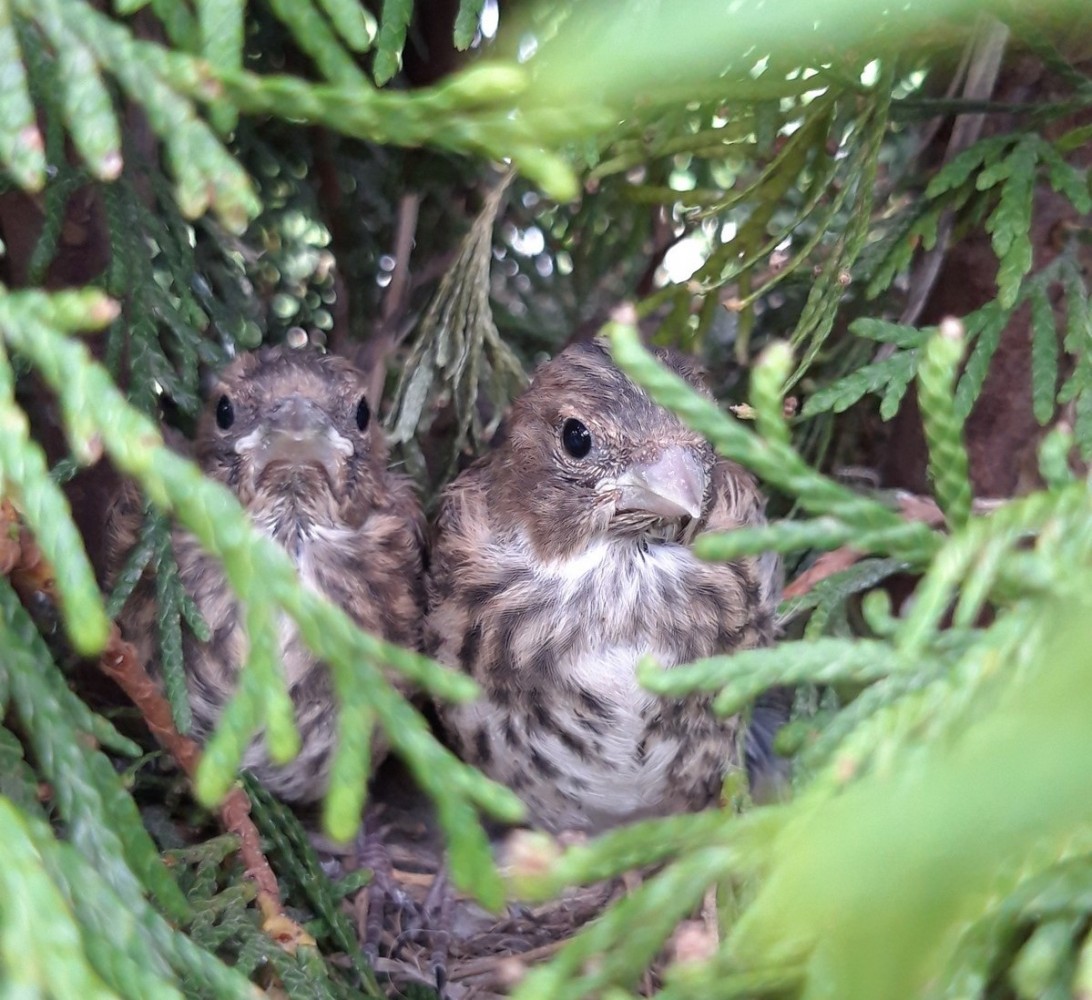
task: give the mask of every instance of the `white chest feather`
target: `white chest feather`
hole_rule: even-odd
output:
[[[327,566],[338,561],[338,555],[355,546],[358,539],[359,529],[351,529],[341,526],[312,525],[301,535],[295,550],[292,554],[297,566],[303,584],[321,590],[318,580],[320,567]]]
[[[515,745],[502,733],[512,724],[506,706],[485,701],[459,709],[463,725],[473,732],[482,726],[493,733],[496,747],[509,742],[511,754],[492,762],[500,780],[515,781],[539,823],[552,828],[601,829],[625,819],[663,812],[676,795],[671,776],[681,749],[676,738],[663,732],[650,739],[650,726],[663,704],[637,683],[636,664],[647,654],[668,666],[679,662],[678,629],[664,623],[678,620],[664,605],[676,600],[702,566],[685,546],[665,543],[638,543],[599,542],[572,559],[545,563],[528,558],[524,565],[534,565],[533,578],[522,598],[537,607],[508,647],[514,669],[534,670],[536,653],[566,634],[548,668],[550,678],[569,692],[558,704],[580,705],[584,696],[602,707],[602,724],[585,729],[577,716],[556,718],[554,724],[520,723]]]
[[[338,555],[357,543],[361,529],[315,522],[298,523],[276,505],[260,512],[254,518],[255,527],[284,548],[295,563],[302,582],[313,590],[322,590],[319,580],[321,568],[339,562]]]
[[[537,565],[536,575],[538,583],[559,596],[559,616],[581,624],[578,642],[555,666],[560,675],[583,688],[610,698],[631,701],[635,695],[644,696],[635,679],[636,662],[648,654],[670,664],[677,662],[673,628],[664,628],[664,602],[669,595],[682,593],[687,579],[693,576],[697,561],[689,549],[677,544],[653,543],[645,547],[635,542],[599,541],[571,559]]]
[[[254,519],[255,526],[263,533],[284,547],[295,564],[302,584],[312,591],[329,595],[322,581],[323,569],[336,563],[336,556],[354,543],[357,532],[348,528],[313,523],[301,526],[286,539],[283,529],[284,522],[275,509]],[[301,639],[297,625],[288,615],[282,612],[278,617],[278,638],[281,658],[287,682],[291,686],[297,683],[315,667],[315,660]]]

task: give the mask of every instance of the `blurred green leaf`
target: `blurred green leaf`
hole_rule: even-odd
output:
[[[958,941],[960,930],[1020,879],[1089,847],[1088,826],[1089,779],[1080,763],[1091,749],[1083,707],[1092,695],[1092,667],[1081,625],[1091,608],[1076,590],[1090,581],[1086,575],[1074,580],[1065,603],[1035,609],[1044,619],[1035,629],[1037,644],[1020,670],[1011,661],[994,679],[991,703],[968,730],[924,745],[904,767],[862,779],[834,799],[805,797],[790,810],[790,820],[769,847],[770,872],[754,902],[731,935],[730,950],[741,968],[755,969],[787,963],[800,964],[805,975],[801,997],[914,996],[941,977]]]

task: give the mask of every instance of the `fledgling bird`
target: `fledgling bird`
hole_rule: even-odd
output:
[[[422,608],[423,515],[408,478],[389,472],[382,431],[371,418],[364,374],[345,359],[305,349],[266,348],[237,358],[222,374],[198,423],[194,454],[203,471],[232,490],[257,528],[283,546],[296,564],[304,585],[324,593],[366,630],[407,647],[419,649]],[[219,564],[184,530],[174,529],[172,543],[183,586],[196,603],[212,634],[207,644],[185,631],[183,654],[195,739],[208,736],[234,689],[247,647],[242,609]],[[269,790],[290,802],[314,801],[324,793],[336,737],[336,701],[327,669],[309,650],[287,616],[280,623],[280,653],[302,743],[300,755],[282,767],[270,763],[260,736],[246,750],[243,762]],[[154,586],[144,579],[118,618],[124,638],[136,645],[142,661],[155,667],[156,641]],[[117,503],[112,520],[114,563],[119,568],[141,525],[139,498],[131,490]],[[387,750],[378,734],[373,749],[373,769]]]
[[[702,808],[716,800],[726,773],[741,766],[740,747],[753,767],[770,755],[770,717],[744,738],[739,718],[715,718],[706,698],[664,699],[642,689],[636,679],[637,661],[649,653],[666,668],[702,657],[767,645],[773,640],[781,571],[776,556],[750,557],[723,564],[700,561],[689,548],[696,536],[764,522],[764,501],[752,477],[736,464],[716,457],[710,445],[652,399],[614,365],[602,341],[573,345],[538,369],[528,390],[515,402],[498,444],[452,482],[442,497],[429,571],[425,650],[472,675],[484,692],[477,702],[440,709],[461,754],[491,777],[509,786],[525,801],[533,824],[551,831],[580,830],[596,832],[628,820]],[[659,358],[705,393],[697,367],[677,353],[660,351]]]

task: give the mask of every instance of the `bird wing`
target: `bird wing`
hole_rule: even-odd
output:
[[[444,490],[431,538],[429,569],[427,576],[427,604],[429,611],[426,628],[425,651],[449,663],[457,662],[460,638],[468,628],[471,610],[462,599],[473,586],[477,559],[489,546],[492,532],[487,491],[489,473],[488,456],[471,465]]]
[[[739,465],[726,459],[720,459],[714,465],[707,511],[699,527],[699,534],[710,532],[726,532],[745,527],[760,526],[766,523],[765,500],[754,477]],[[754,571],[761,587],[762,603],[773,611],[779,602],[783,583],[783,572],[779,556],[772,551],[755,557],[745,557],[754,563]]]
[[[790,716],[793,699],[791,688],[777,687],[762,693],[752,706],[745,746],[745,761],[752,785],[760,796],[773,796],[787,777],[787,765],[773,751],[774,737]],[[702,524],[701,531],[724,532],[740,528],[765,524],[765,501],[754,478],[740,466],[722,458],[714,467],[709,511]],[[758,584],[760,606],[774,623],[783,585],[783,569],[778,553],[768,552],[738,560]]]

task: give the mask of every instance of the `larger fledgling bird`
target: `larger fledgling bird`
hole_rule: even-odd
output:
[[[408,479],[388,471],[385,443],[365,397],[366,377],[345,359],[308,350],[269,348],[240,357],[223,372],[199,421],[194,452],[203,471],[232,490],[258,529],[282,545],[297,565],[302,581],[342,607],[362,628],[407,647],[418,648],[422,610],[422,511]],[[204,644],[188,632],[184,635],[184,663],[196,739],[206,738],[234,690],[247,648],[242,610],[218,563],[187,533],[177,528],[171,538],[182,582],[209,626],[212,638]],[[328,670],[306,647],[294,624],[285,616],[280,625],[280,653],[303,745],[300,754],[285,766],[272,765],[260,737],[247,749],[243,762],[272,792],[293,803],[315,800],[324,793],[335,739],[336,705]],[[143,662],[155,664],[156,646],[154,588],[144,580],[118,618],[124,637],[136,645]],[[140,505],[133,492],[119,500],[111,523],[117,567],[140,529]],[[373,748],[373,767],[386,747]]]
[[[484,690],[479,701],[442,710],[463,756],[522,796],[534,824],[550,830],[600,830],[631,819],[701,808],[716,800],[726,772],[740,766],[741,720],[715,718],[706,699],[665,700],[642,689],[636,679],[637,660],[649,653],[666,668],[706,656],[767,645],[773,639],[780,570],[774,556],[716,564],[696,559],[689,546],[701,532],[727,530],[764,521],[763,500],[751,475],[727,460],[718,460],[709,444],[659,405],[614,365],[602,342],[574,345],[538,369],[529,389],[515,402],[501,442],[458,477],[443,495],[429,572],[426,650],[471,674]],[[683,357],[660,351],[659,358],[704,392],[701,376]],[[770,751],[768,727],[745,738],[749,764]]]

